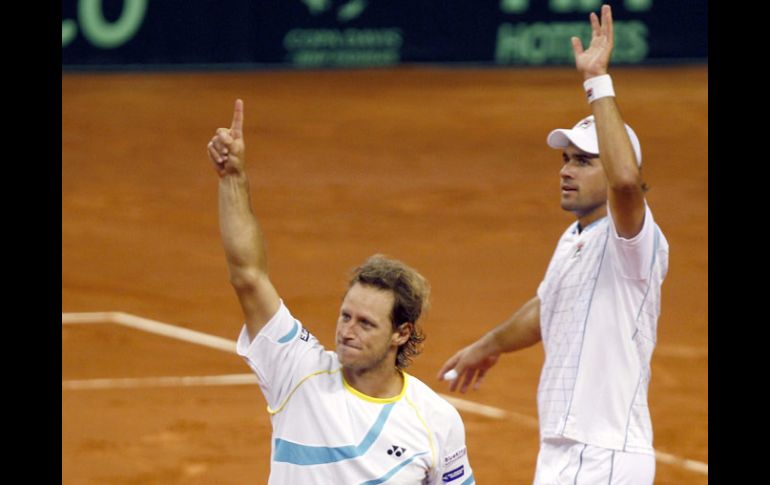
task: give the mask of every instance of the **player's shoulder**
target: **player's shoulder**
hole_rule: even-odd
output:
[[[460,415],[456,408],[447,400],[425,383],[416,377],[406,374],[409,380],[407,390],[407,396],[414,405],[418,407],[420,411],[436,419],[451,421],[461,420]]]

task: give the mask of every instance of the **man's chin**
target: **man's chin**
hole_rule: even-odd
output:
[[[567,212],[571,213],[577,217],[580,217],[585,211],[576,204],[568,201],[562,201],[561,205],[561,209]]]
[[[344,367],[354,367],[356,359],[351,354],[355,352],[355,350],[349,348],[341,347],[337,347],[337,355],[339,363]]]
[[[573,212],[575,209],[575,205],[573,201],[563,200],[562,199],[560,205],[562,210],[570,212]]]

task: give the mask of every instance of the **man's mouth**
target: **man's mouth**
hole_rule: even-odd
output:
[[[341,342],[343,341],[338,341],[337,345],[340,347],[345,347],[350,349],[359,350],[359,348],[349,343]]]

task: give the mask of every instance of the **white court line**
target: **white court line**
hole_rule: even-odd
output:
[[[480,404],[458,398],[457,397],[440,394],[438,394],[449,402],[458,409],[488,417],[499,419],[503,419],[507,413],[502,409],[490,406]]]
[[[703,474],[708,476],[708,464],[701,462],[680,457],[659,451],[655,451],[655,455],[657,460],[663,463],[678,466],[687,470]]]
[[[83,313],[62,313],[62,323],[112,323],[184,341],[229,352],[235,354],[236,342],[231,340],[171,325],[165,323],[143,318],[121,312],[102,312],[93,314]]]
[[[258,384],[255,374],[227,374],[225,375],[197,376],[176,376],[137,378],[111,378],[62,381],[62,390],[126,389],[131,388],[208,386],[254,385]],[[537,419],[518,413],[512,413],[495,407],[479,404],[452,396],[439,394],[458,409],[493,418],[500,419],[511,417],[537,428]]]
[[[101,323],[113,323],[115,320],[122,313],[118,312],[93,312],[89,313],[62,313],[62,324]]]
[[[703,358],[708,359],[708,348],[700,347],[694,347],[679,345],[662,345],[655,348],[653,356],[658,356],[690,359]]]
[[[538,422],[536,418],[526,415],[490,406],[484,405],[461,399],[456,397],[443,394],[438,394],[448,401],[458,409],[493,418],[500,419],[509,418],[531,427],[538,428]]]
[[[120,312],[99,312],[97,313],[62,313],[62,324],[91,323],[112,323],[229,352],[235,353],[235,341]],[[257,384],[256,376],[252,374],[231,374],[229,375],[111,379],[101,379],[62,381],[62,390],[183,386],[232,385]],[[537,427],[537,419],[530,416],[464,400],[457,397],[439,394],[458,409],[497,419],[510,418],[528,426]],[[683,468],[697,473],[708,474],[708,464],[658,451],[654,454],[658,461]]]
[[[118,378],[62,381],[62,390],[124,389],[131,388],[162,387],[212,386],[249,385],[259,384],[255,374],[229,374],[227,375],[203,376],[180,376],[137,378]]]

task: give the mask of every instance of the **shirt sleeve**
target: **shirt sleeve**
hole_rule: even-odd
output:
[[[439,447],[439,453],[437,467],[437,473],[431,475],[427,483],[431,485],[445,484],[454,485],[471,485],[476,483],[469,461],[465,439],[465,431],[464,424],[457,410],[452,407],[452,413],[445,429],[446,433]]]
[[[610,230],[609,243],[611,250],[611,255],[621,274],[624,278],[637,280],[646,279],[649,275],[655,252],[657,241],[657,229],[651,211],[645,201],[645,214],[642,228],[638,234],[632,238],[626,239],[618,235],[608,203],[608,210]]]
[[[316,371],[329,369],[335,365],[334,354],[326,351],[317,339],[295,318],[281,300],[280,308],[251,342],[245,324],[242,328],[237,341],[236,350],[256,375],[263,394],[270,408],[276,409],[289,395],[292,389],[306,376]]]

